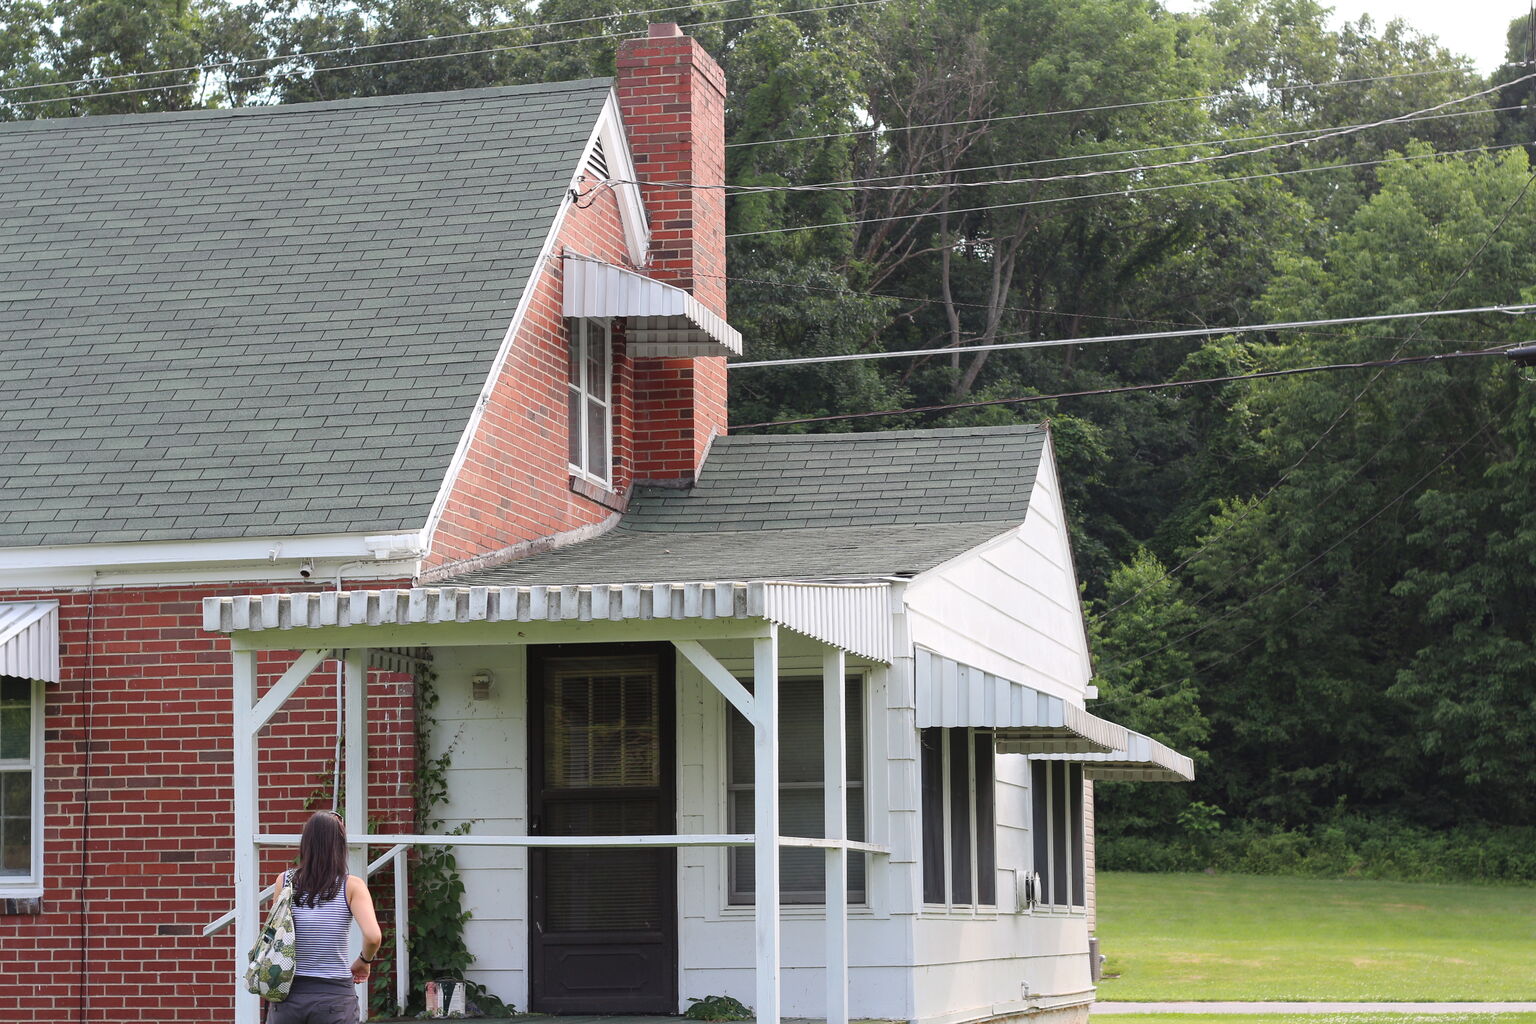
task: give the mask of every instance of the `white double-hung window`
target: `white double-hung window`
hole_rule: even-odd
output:
[[[0,676],[0,896],[38,896],[42,886],[42,712],[44,683],[10,676]]]
[[[569,320],[568,387],[568,459],[571,471],[576,475],[607,486],[612,480],[612,369],[610,321],[579,318]]]

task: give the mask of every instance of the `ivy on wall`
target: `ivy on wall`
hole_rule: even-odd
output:
[[[448,978],[464,982],[468,1001],[474,1003],[483,1015],[510,1016],[514,1009],[478,983],[464,979],[464,973],[475,960],[464,941],[464,925],[473,915],[463,907],[464,887],[452,846],[426,846],[418,848],[411,869],[411,889],[409,923],[410,973],[408,1014],[424,1013],[426,983]],[[448,797],[447,773],[451,765],[452,745],[437,757],[432,756],[431,739],[437,720],[432,713],[440,701],[429,652],[425,652],[415,671],[416,729],[413,799],[418,833],[434,834],[444,825],[440,812]],[[371,1009],[392,1006],[393,994],[386,985],[381,992],[377,984],[369,997]],[[468,821],[449,831],[447,835],[463,835],[471,829]]]

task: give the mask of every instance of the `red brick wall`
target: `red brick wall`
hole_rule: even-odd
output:
[[[531,303],[507,356],[434,535],[426,572],[596,523],[613,514],[613,510],[570,489],[567,450],[567,329],[564,321],[561,254],[566,251],[621,265],[628,259],[617,202],[610,190],[595,192],[590,207],[569,206],[552,258],[531,283]],[[622,496],[633,478],[633,368],[619,343],[615,361],[614,492]]]
[[[227,639],[201,630],[201,599],[214,594],[272,592],[272,585],[227,585],[0,593],[0,600],[58,599],[64,681],[47,686],[44,727],[45,843],[43,913],[0,918],[0,1024],[30,1022],[229,1021],[233,1016],[233,929],[205,939],[200,929],[232,907],[231,664]],[[299,831],[307,801],[328,782],[335,735],[334,663],[326,663],[261,733],[262,829]],[[382,831],[410,830],[414,754],[414,713],[409,679],[375,674],[370,683],[370,805]],[[291,662],[292,654],[262,656],[262,688]],[[263,877],[274,875],[288,855],[275,850],[263,861]],[[380,878],[373,889],[384,897],[386,883]]]
[[[647,182],[641,194],[652,219],[651,275],[688,290],[719,316],[726,317],[725,216],[723,191],[717,188],[667,187],[667,183],[722,185],[725,179],[724,129],[725,79],[719,66],[695,39],[682,35],[675,25],[652,25],[650,38],[622,42],[617,57],[619,101],[640,181]],[[693,480],[713,436],[726,431],[726,375],[724,358],[649,360],[637,376],[637,478],[644,480]]]
[[[603,522],[615,509],[572,490],[567,465],[567,333],[562,311],[562,254],[568,252],[619,265],[630,263],[617,201],[611,190],[598,189],[580,204],[569,204],[550,260],[530,284],[530,303],[445,504],[424,570],[427,575],[449,575],[475,560]],[[718,66],[691,37],[626,42],[620,52],[618,93],[641,179],[724,181],[724,78]],[[692,480],[713,436],[726,430],[726,372],[723,358],[630,360],[619,334],[614,365],[614,493],[621,497],[635,480]],[[718,190],[646,188],[643,192],[653,238],[649,274],[689,290],[714,311],[725,315],[724,198]]]

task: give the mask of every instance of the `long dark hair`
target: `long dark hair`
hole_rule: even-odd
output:
[[[347,874],[345,829],[340,816],[330,811],[319,811],[310,817],[303,828],[299,849],[299,865],[291,875],[295,904],[311,908],[334,898],[344,885]]]

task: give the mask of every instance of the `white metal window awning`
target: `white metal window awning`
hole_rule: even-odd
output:
[[[1128,742],[1114,751],[1103,753],[1057,754],[1040,755],[1038,759],[1080,762],[1083,766],[1085,778],[1109,781],[1150,781],[1191,782],[1194,777],[1194,767],[1192,759],[1147,736],[1127,730]]]
[[[59,649],[58,602],[32,602],[0,604],[0,675],[53,682],[61,681]]]
[[[625,334],[628,354],[639,358],[741,355],[743,348],[740,333],[683,289],[620,267],[574,256],[564,258],[563,312],[566,317],[604,319],[623,316],[626,320]]]
[[[1062,753],[1107,753],[1122,747],[1131,735],[1123,727],[1097,717],[1063,699],[967,665],[922,648],[915,649],[916,713],[918,727],[966,727],[994,729],[998,752],[1033,754]]]
[[[204,599],[204,629],[219,632],[478,622],[531,622],[726,619],[763,619],[856,655],[887,663],[891,662],[894,640],[889,583],[720,582],[446,587],[212,597]]]

